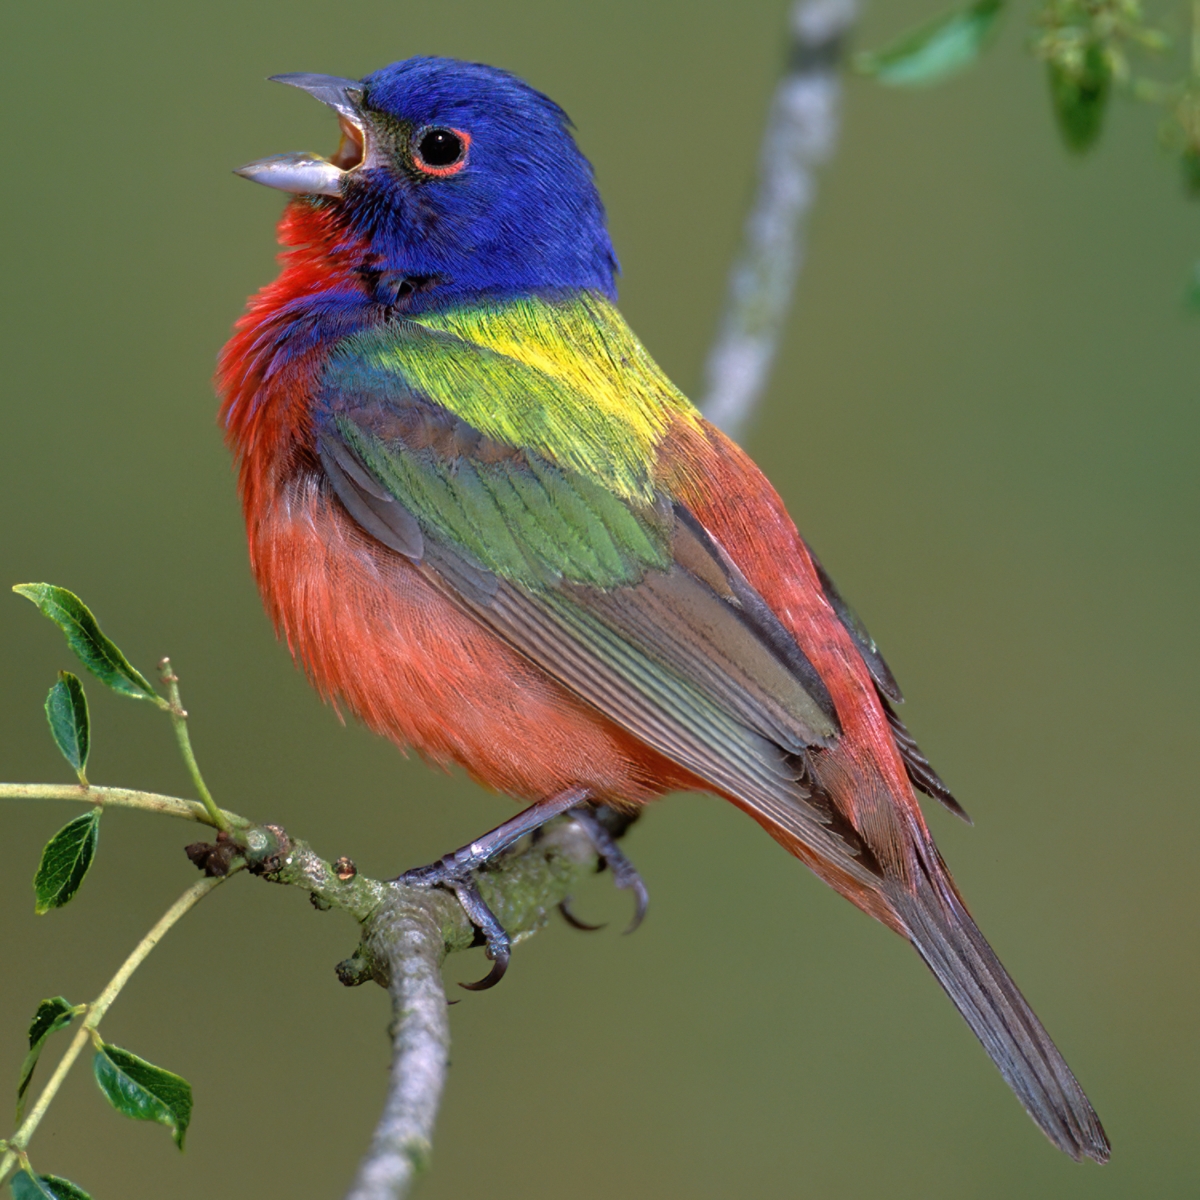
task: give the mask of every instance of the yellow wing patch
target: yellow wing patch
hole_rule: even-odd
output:
[[[587,293],[559,302],[531,297],[420,315],[414,319],[425,327],[442,330],[525,364],[564,384],[621,425],[650,455],[674,416],[697,424],[700,418],[695,408],[659,368],[614,306],[601,295]]]

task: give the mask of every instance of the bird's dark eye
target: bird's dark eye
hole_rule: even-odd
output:
[[[433,127],[420,130],[414,140],[413,160],[416,167],[424,173],[436,176],[456,174],[465,164],[470,138],[465,132],[445,127]]]
[[[437,129],[427,132],[421,139],[418,150],[424,164],[431,167],[445,167],[451,165],[461,157],[463,148],[461,141],[453,131],[445,129]]]

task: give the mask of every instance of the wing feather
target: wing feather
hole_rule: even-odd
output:
[[[904,698],[891,670],[859,616],[843,598],[829,575],[810,549],[809,553],[815,566],[826,597],[838,618],[852,637],[871,675],[891,729],[893,740],[903,762],[910,782],[920,791],[937,800],[952,813],[972,825],[971,818],[936,772],[895,710],[895,705],[903,703]]]

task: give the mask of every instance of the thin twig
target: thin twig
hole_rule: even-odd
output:
[[[202,776],[191,745],[187,722],[188,714],[182,706],[178,677],[173,671],[169,658],[164,657],[159,664],[161,681],[167,686],[170,703],[168,710],[183,759],[202,802],[213,823],[219,830],[228,831],[230,827],[224,818],[222,812],[216,804]]]
[[[179,898],[139,943],[96,999],[88,1007],[87,1015],[53,1074],[41,1092],[36,1103],[14,1136],[8,1140],[7,1149],[0,1161],[0,1182],[4,1179],[26,1148],[71,1068],[109,1009],[132,975],[167,932],[203,898],[229,877],[225,876],[202,880],[191,887]]]
[[[743,436],[763,395],[804,254],[802,221],[815,200],[815,170],[831,156],[837,136],[841,89],[839,70],[844,44],[857,12],[857,0],[796,0],[791,13],[792,44],[788,68],[774,95],[762,146],[757,191],[744,230],[743,243],[730,274],[725,307],[717,336],[706,362],[706,380],[701,408],[706,417],[735,439]]]
[[[59,800],[75,801],[105,807],[123,807],[186,819],[211,826],[215,825],[214,819],[202,803],[161,794],[122,788],[72,785],[0,783],[0,799]],[[238,815],[225,810],[218,810],[226,822],[225,829],[248,828],[250,823]]]

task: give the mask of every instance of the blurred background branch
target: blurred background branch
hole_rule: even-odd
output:
[[[857,0],[797,0],[790,12],[791,37],[787,67],[772,100],[759,159],[757,186],[744,227],[742,243],[728,280],[725,304],[717,335],[706,359],[704,388],[699,405],[705,416],[735,440],[741,440],[764,394],[804,257],[804,222],[815,200],[817,169],[832,156],[838,132],[842,86],[841,69],[847,38],[857,16]]]
[[[774,93],[760,154],[757,186],[728,284],[718,332],[706,360],[700,406],[705,416],[737,441],[743,438],[763,397],[805,255],[805,220],[815,201],[818,170],[833,154],[838,136],[846,43],[858,16],[857,0],[797,0],[790,12],[791,37],[788,66]],[[1179,159],[1186,189],[1200,197],[1200,0],[1193,0],[1182,22],[1191,24],[1188,65],[1182,77],[1167,81],[1150,80],[1135,69],[1135,54],[1160,55],[1172,47],[1171,36],[1148,21],[1138,0],[1049,0],[1033,8],[1037,31],[1031,51],[1046,63],[1051,106],[1066,148],[1078,154],[1092,149],[1101,133],[1113,87],[1164,109],[1160,139]],[[880,51],[856,54],[853,67],[883,84],[900,88],[932,86],[971,66],[992,41],[1008,0],[970,0],[904,33]],[[1188,299],[1200,306],[1200,286],[1193,283]]]

